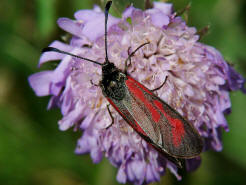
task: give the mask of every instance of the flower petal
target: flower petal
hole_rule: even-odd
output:
[[[245,86],[245,80],[240,74],[236,72],[234,68],[228,65],[228,88],[233,91],[238,90],[242,90],[242,92],[246,93],[246,90],[244,86]]]
[[[84,106],[81,106],[79,102],[77,102],[74,109],[71,111],[66,115],[64,115],[63,119],[58,122],[60,130],[66,130],[72,126],[78,121],[82,118],[82,114],[81,113],[83,112]]]
[[[71,86],[71,77],[68,77],[66,83],[64,91],[63,91],[61,96],[60,99],[62,101],[61,106],[61,111],[63,115],[65,115],[69,112],[73,105],[73,96]]]
[[[82,34],[82,30],[84,26],[84,25],[78,22],[72,20],[68,18],[59,18],[57,22],[57,23],[59,26],[59,27],[68,32],[76,36],[83,38],[85,36]]]
[[[82,32],[82,33],[92,41],[94,41],[101,36],[105,35],[104,34],[104,16],[102,16],[95,19],[85,24],[83,29]],[[120,20],[110,15],[109,14],[108,21],[108,29],[109,31],[111,27],[119,22]]]
[[[54,71],[54,78],[52,79],[51,90],[51,94],[55,95],[57,96],[60,92],[61,90],[64,86],[66,82],[66,77],[70,74],[71,70],[72,60],[73,57],[66,55]],[[78,48],[77,48],[70,52],[73,53],[71,54],[78,55],[80,53],[80,49]]]
[[[94,163],[99,163],[102,159],[103,155],[99,148],[98,147],[94,147],[91,151],[90,155]]]
[[[194,171],[200,166],[201,162],[201,157],[197,157],[192,159],[187,159],[185,160],[186,164],[186,170],[190,172]]]
[[[177,167],[172,163],[168,162],[167,164],[167,168],[172,172],[170,173],[173,173],[179,181],[180,180],[183,178],[178,174],[177,170],[178,171]]]
[[[75,153],[78,154],[82,154],[89,153],[91,149],[90,144],[90,140],[89,142],[88,137],[89,137],[85,132],[82,137],[77,141],[77,148],[76,146]]]
[[[163,14],[164,13],[166,15],[171,15],[173,10],[173,5],[170,3],[155,2],[153,2],[154,8],[157,9],[161,10]]]
[[[57,60],[61,60],[66,55],[56,52],[46,52],[42,54],[40,58],[38,67],[39,67],[44,63],[48,61]],[[64,51],[68,52],[72,50],[73,47],[69,45],[63,43],[59,41],[56,41],[52,42],[49,46],[49,47],[53,47],[61,50]]]
[[[130,6],[123,12],[122,16],[124,19],[128,19],[127,18],[132,16],[132,12],[137,9],[135,8],[131,5],[132,6]]]
[[[104,20],[105,20],[103,12],[99,12],[98,10],[95,6],[94,10],[83,10],[77,11],[74,16],[75,16],[76,19],[82,21],[84,25],[84,27],[81,33],[87,37],[92,41],[94,41],[99,37],[104,35]],[[108,21],[108,29],[109,31],[110,27],[116,24],[121,20],[119,19],[114,17],[110,15],[109,14]],[[96,10],[98,11],[94,11],[95,10]]]
[[[125,169],[124,165],[121,165],[117,173],[117,177],[116,177],[118,182],[121,183],[125,184],[127,179],[126,172],[125,174]]]
[[[150,14],[152,23],[153,24],[158,27],[162,28],[166,28],[164,27],[167,26],[170,22],[170,18],[162,12],[158,10],[154,9],[149,9],[151,10],[145,11]]]
[[[46,96],[50,94],[50,88],[51,82],[53,78],[54,72],[52,71],[45,71],[37,73],[36,73],[30,76],[28,79],[30,85],[35,92],[37,96]]]
[[[103,17],[104,19],[104,13],[102,12],[97,12],[93,10],[81,10],[77,11],[74,15],[74,16],[77,20],[81,20],[86,23],[87,22],[92,21],[99,18]]]

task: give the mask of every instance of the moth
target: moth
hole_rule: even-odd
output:
[[[122,117],[141,137],[171,161],[175,163],[178,167],[182,167],[180,159],[186,159],[193,158],[199,155],[203,148],[203,141],[196,128],[184,118],[173,108],[164,101],[154,94],[154,92],[162,87],[165,83],[165,82],[158,88],[154,90],[150,90],[127,74],[128,61],[131,61],[131,57],[141,48],[150,43],[149,42],[142,44],[131,53],[125,61],[125,67],[124,71],[119,69],[108,59],[107,46],[107,29],[108,13],[112,3],[112,1],[108,1],[105,7],[105,61],[102,63],[86,58],[82,57],[60,50],[56,48],[48,47],[43,50],[43,52],[57,52],[65,54],[100,65],[102,69],[102,78],[99,84],[103,94],[108,101]],[[108,106],[109,113],[112,119],[112,125],[114,120]]]

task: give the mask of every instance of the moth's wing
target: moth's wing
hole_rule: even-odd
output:
[[[203,146],[203,142],[199,134],[192,124],[187,121],[175,110],[167,104],[145,87],[141,84],[132,78],[128,76],[128,78],[126,81],[127,93],[126,97],[122,100],[121,104],[127,112],[127,118],[130,118],[131,126],[133,123],[133,129],[136,124],[138,132],[148,137],[152,145],[160,149],[164,152],[174,157],[181,158],[191,158],[196,156],[200,154],[202,150]]]
[[[126,121],[127,123],[131,125],[134,130],[144,139],[151,145],[157,149],[160,152],[165,155],[166,158],[173,162],[180,168],[182,168],[181,162],[176,158],[168,154],[168,152],[162,147],[160,147],[160,144],[156,144],[158,143],[162,143],[161,131],[158,125],[156,124],[152,124],[152,121],[149,116],[146,112],[147,110],[139,104],[139,102],[128,93],[127,93],[124,99],[120,101],[112,100],[114,99],[107,98],[110,103]]]

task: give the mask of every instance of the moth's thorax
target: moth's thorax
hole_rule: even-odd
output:
[[[102,79],[100,83],[100,86],[104,95],[104,96],[109,97],[116,100],[121,100],[125,97],[126,89],[125,84],[126,76],[123,72],[116,68],[114,64],[110,62],[106,63],[102,66]]]

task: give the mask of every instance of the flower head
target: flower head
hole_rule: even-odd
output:
[[[130,6],[123,12],[122,19],[109,16],[108,27],[108,51],[109,59],[120,69],[124,69],[124,62],[128,55],[128,51],[134,49],[147,41],[151,43],[140,49],[132,58],[131,64],[128,69],[128,74],[150,89],[158,88],[168,75],[168,80],[162,88],[157,91],[157,95],[175,109],[194,125],[204,139],[205,143],[204,151],[210,149],[217,151],[223,149],[220,136],[221,128],[228,131],[228,126],[224,114],[229,113],[230,107],[229,91],[240,90],[245,91],[244,86],[245,80],[229,65],[225,61],[219,52],[214,48],[198,42],[199,37],[196,33],[196,28],[188,27],[184,21],[173,12],[171,4],[155,2],[153,8],[143,11]],[[117,180],[122,183],[129,182],[137,184],[147,183],[159,180],[167,168],[179,179],[181,179],[177,172],[177,167],[145,142],[123,119],[115,110],[111,108],[115,124],[108,129],[104,129],[111,124],[111,118],[107,110],[107,101],[99,87],[95,86],[101,79],[101,67],[92,63],[76,59],[70,56],[54,52],[48,52],[41,55],[39,66],[48,61],[61,60],[56,69],[37,73],[30,76],[29,81],[37,96],[51,96],[47,109],[59,107],[63,116],[59,123],[59,129],[66,130],[73,127],[77,130],[82,130],[83,134],[78,141],[75,152],[79,154],[90,153],[93,162],[99,163],[104,155],[115,166],[119,168],[117,176]],[[57,23],[62,29],[73,35],[68,45],[57,40],[53,42],[49,46],[80,56],[101,62],[105,60],[104,35],[104,15],[100,8],[95,6],[93,10],[81,10],[75,13],[75,20],[60,18]],[[186,170],[194,170],[200,165],[200,157],[186,160]]]

